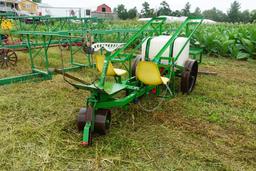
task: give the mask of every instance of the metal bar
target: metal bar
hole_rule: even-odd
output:
[[[31,80],[37,78],[39,79],[40,77],[41,79],[46,77],[44,77],[44,74],[40,73],[30,73],[32,74],[27,74],[19,76],[9,77],[0,79],[0,85],[5,85],[14,83],[23,82],[29,80]]]
[[[64,76],[65,77],[69,78],[83,84],[89,84],[83,80],[82,80],[79,78],[73,76],[67,73],[65,73],[65,71],[58,69],[54,69],[50,71]]]
[[[27,44],[29,51],[29,56],[31,64],[31,69],[34,69],[35,67],[32,53],[30,41],[30,35],[27,35]]]

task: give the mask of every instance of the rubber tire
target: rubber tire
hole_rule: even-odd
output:
[[[143,57],[141,56],[137,56],[133,61],[131,69],[132,69],[132,76],[136,76],[136,69],[139,62],[143,60]]]
[[[193,60],[189,59],[185,64],[185,68],[181,76],[181,92],[184,94],[190,94],[194,89],[196,83],[198,71],[198,64],[196,60]]]

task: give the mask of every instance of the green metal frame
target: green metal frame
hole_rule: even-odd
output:
[[[77,63],[73,56],[84,48],[82,46],[76,50],[72,47],[75,46],[83,41],[82,36],[78,38],[70,38],[71,34],[67,31],[61,31],[66,29],[70,31],[80,28],[80,32],[84,33],[83,29],[94,29],[102,27],[104,20],[96,18],[88,18],[66,17],[35,16],[18,16],[6,14],[0,14],[0,25],[3,19],[10,19],[15,22],[15,26],[12,30],[8,31],[10,35],[19,36],[24,40],[27,40],[17,44],[7,45],[2,42],[0,37],[0,49],[12,49],[16,51],[29,49],[29,56],[31,67],[32,72],[31,73],[15,76],[0,79],[0,85],[12,84],[13,83],[21,82],[33,79],[47,80],[52,79],[51,73],[48,73],[49,66],[48,55],[48,49],[53,46],[63,45],[68,44],[70,48],[70,67],[63,69],[66,71],[76,70],[84,67],[93,65],[90,60],[90,56],[88,55],[89,64],[85,64]],[[44,51],[44,57],[45,67],[42,69],[37,68],[34,64],[34,59],[37,58],[42,50]],[[37,23],[41,23],[44,29],[40,32],[36,31],[39,25],[41,25]],[[24,22],[28,19],[32,21],[29,25]],[[61,41],[59,39],[65,32],[65,35]],[[53,37],[58,37],[57,40],[53,40]],[[80,23],[72,22],[74,20]],[[36,51],[33,54],[33,50]]]
[[[55,33],[37,32],[27,32],[23,31],[25,32],[16,32],[16,34],[20,34],[26,37],[27,41],[26,47],[27,47],[29,51],[28,51],[31,67],[32,73],[30,73],[18,76],[4,78],[0,79],[0,85],[3,85],[25,81],[33,79],[37,79],[39,78],[43,80],[47,80],[52,79],[52,73],[48,72],[49,68],[49,57],[48,52],[49,48],[53,45],[59,45],[68,43],[70,45],[82,41],[77,39],[67,38],[65,35],[63,41],[56,39],[54,40],[55,37],[62,38],[59,34]],[[91,62],[90,64],[80,63],[76,62],[74,56],[79,50],[74,51],[74,46],[69,46],[70,54],[70,67],[64,68],[64,72],[73,71],[79,69],[83,67],[92,66]],[[35,64],[34,59],[41,57],[44,62],[44,66],[43,68],[39,68]],[[31,43],[33,39],[31,38],[33,37],[37,37],[37,41],[39,39],[43,40],[40,42],[36,41],[38,42]],[[13,47],[14,46],[4,46],[8,48]],[[42,51],[44,55],[40,56],[40,54]],[[83,47],[78,48],[81,50],[82,48]]]

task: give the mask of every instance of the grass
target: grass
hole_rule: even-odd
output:
[[[34,82],[4,86],[0,87],[0,170],[256,170],[256,164],[256,82],[256,61],[236,61],[225,58],[219,58],[205,57],[200,69],[218,72],[217,76],[200,75],[194,92],[188,96],[180,94],[175,98],[167,101],[156,111],[152,113],[145,112],[137,105],[133,104],[123,109],[112,109],[112,122],[111,132],[105,137],[95,137],[93,146],[89,148],[84,148],[80,146],[82,135],[76,129],[75,118],[79,109],[85,105],[85,98],[89,96],[88,92],[74,89],[65,83],[61,76],[55,76],[53,80],[41,82]],[[26,57],[21,57],[18,67],[27,62]],[[87,79],[88,69],[79,73]],[[5,75],[11,74],[11,69]],[[51,56],[55,58],[56,54]]]

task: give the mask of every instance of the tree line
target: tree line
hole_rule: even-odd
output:
[[[33,2],[40,3],[43,1],[41,0],[32,0]]]
[[[182,10],[172,10],[169,5],[166,1],[162,1],[159,8],[155,9],[151,8],[149,3],[145,1],[142,5],[142,9],[139,13],[136,7],[135,7],[131,9],[127,9],[123,4],[118,5],[114,10],[117,14],[120,19],[124,20],[129,19],[133,19],[137,17],[140,17],[149,18],[162,15],[173,16],[178,16],[176,17],[185,16],[204,17],[205,19],[209,19],[213,20],[217,22],[233,22],[231,23],[239,22],[248,23],[256,21],[256,10],[248,11],[250,10],[241,11],[241,5],[239,2],[235,1],[232,3],[228,11],[226,12],[221,11],[214,7],[214,8],[208,10],[202,11],[198,6],[193,12],[191,9],[191,5],[188,1],[185,6]]]

